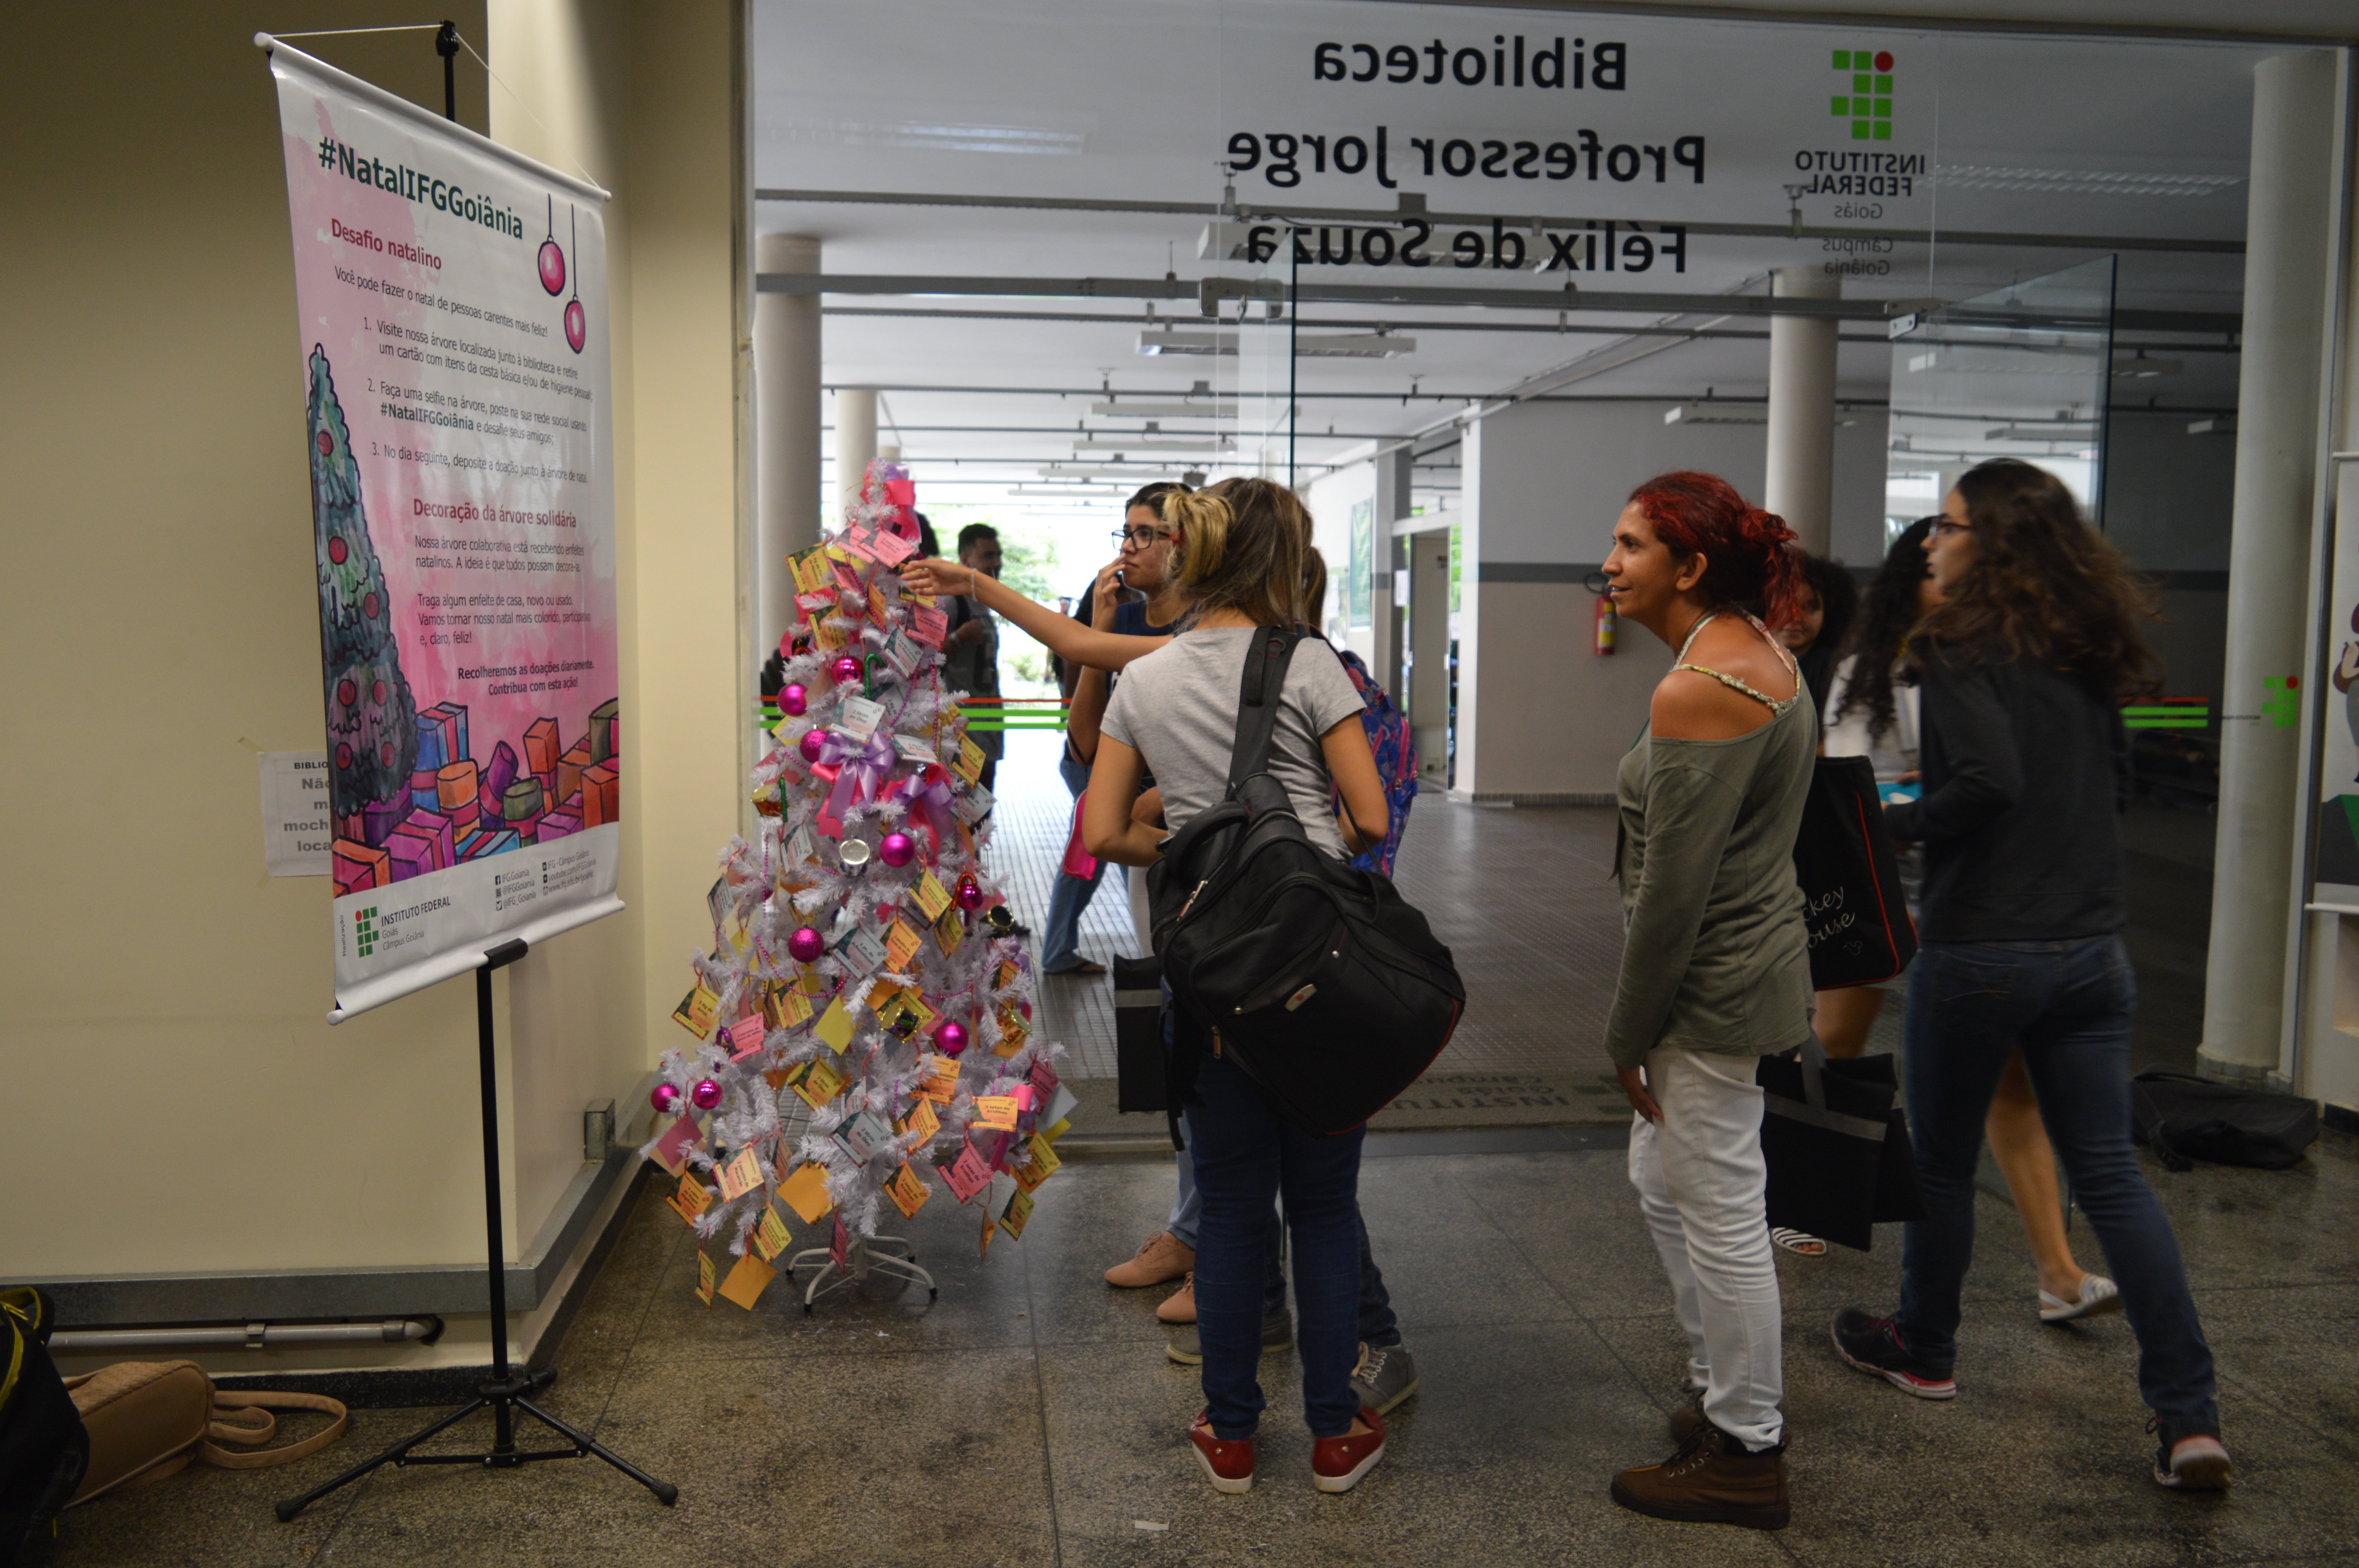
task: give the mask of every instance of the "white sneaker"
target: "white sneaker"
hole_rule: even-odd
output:
[[[2107,1277],[2086,1272],[2081,1281],[2077,1299],[2065,1300],[2042,1290],[2038,1292],[2040,1320],[2046,1323],[2058,1324],[2119,1312],[2122,1304],[2115,1283]]]

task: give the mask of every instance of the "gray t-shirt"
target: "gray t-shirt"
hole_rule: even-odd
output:
[[[1138,751],[1161,791],[1167,827],[1175,831],[1224,796],[1235,732],[1243,670],[1255,627],[1194,629],[1125,667],[1102,721],[1102,733]],[[1337,723],[1362,712],[1363,702],[1332,647],[1314,637],[1299,643],[1288,668],[1268,772],[1284,785],[1311,842],[1330,854],[1346,856],[1331,802],[1331,780],[1319,739]]]

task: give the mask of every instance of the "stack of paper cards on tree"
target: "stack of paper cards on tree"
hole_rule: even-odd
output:
[[[790,1242],[790,1233],[774,1207],[765,1205],[751,1236],[752,1245],[765,1261],[773,1260]]]
[[[692,1172],[682,1172],[679,1187],[666,1201],[685,1222],[692,1223],[709,1208],[712,1200],[711,1191],[704,1187]]]
[[[886,1184],[885,1190],[905,1218],[913,1217],[917,1212],[930,1197],[930,1189],[905,1162]]]
[[[834,1201],[828,1190],[824,1167],[807,1162],[796,1169],[779,1187],[779,1195],[808,1223],[815,1223],[833,1208]]]
[[[790,1029],[799,1027],[812,1017],[812,1010],[809,1001],[799,992],[774,981],[763,1002],[764,1015],[769,1028]]]
[[[990,1185],[992,1172],[987,1162],[978,1156],[972,1144],[962,1142],[956,1158],[938,1164],[938,1173],[960,1203],[965,1204]]]
[[[749,1253],[739,1259],[718,1292],[723,1298],[750,1312],[763,1292],[775,1278],[776,1271],[766,1261]]]

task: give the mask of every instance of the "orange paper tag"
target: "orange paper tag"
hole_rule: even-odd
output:
[[[667,1201],[685,1221],[692,1222],[709,1208],[712,1200],[711,1191],[704,1186],[692,1172],[683,1171],[678,1189]]]
[[[940,1120],[929,1099],[919,1098],[914,1104],[910,1112],[902,1124],[902,1132],[918,1131],[923,1140],[930,1141],[940,1130]]]
[[[962,736],[959,755],[951,764],[952,770],[972,785],[978,783],[987,759],[972,739]]]
[[[739,1259],[720,1288],[722,1297],[750,1312],[763,1292],[776,1276],[776,1271],[761,1259],[749,1254]]]
[[[807,1223],[815,1223],[833,1208],[834,1201],[827,1189],[824,1168],[807,1162],[795,1171],[780,1187],[779,1194]]]
[[[762,1184],[763,1173],[758,1158],[751,1148],[740,1151],[719,1173],[722,1192],[724,1201],[732,1202]]]
[[[907,972],[910,961],[920,949],[922,938],[901,919],[896,918],[886,932],[886,946],[890,968],[897,972]]]
[[[790,1242],[790,1234],[774,1207],[765,1205],[752,1236],[753,1245],[765,1261],[772,1260]]]
[[[924,1060],[927,1075],[919,1091],[929,1100],[940,1105],[946,1105],[956,1096],[960,1068],[955,1059],[930,1054]]]
[[[930,1196],[930,1187],[920,1179],[906,1162],[886,1184],[886,1192],[906,1218],[914,1217]]]
[[[1019,1190],[1012,1195],[1000,1218],[1000,1224],[1013,1238],[1019,1240],[1034,1207],[1034,1200],[1031,1194]]]
[[[973,1125],[994,1130],[1011,1131],[1016,1130],[1019,1109],[1016,1100],[1009,1096],[984,1096],[975,1099],[975,1117]]]
[[[702,984],[698,984],[681,1001],[672,1013],[673,1018],[700,1040],[709,1038],[715,1022],[718,1003],[718,997]]]

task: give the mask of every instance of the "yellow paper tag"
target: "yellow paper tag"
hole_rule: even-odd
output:
[[[1003,1058],[1010,1057],[1022,1049],[1028,1036],[1028,1028],[1016,1010],[1011,1006],[1003,1006],[998,1017],[1003,1036],[1001,1042],[995,1049],[995,1055]]]
[[[832,1050],[840,1054],[849,1045],[855,1030],[854,1021],[839,993],[814,1027],[814,1033]]]
[[[870,614],[875,622],[881,627],[887,623],[890,612],[880,579],[870,581],[868,592]]]
[[[712,1303],[715,1285],[715,1269],[709,1258],[701,1249],[698,1256],[699,1281],[696,1291],[696,1296],[709,1307]]]
[[[795,1028],[809,1021],[812,1015],[812,1010],[808,1000],[798,991],[786,990],[775,994],[774,1004],[781,1028]]]
[[[682,1171],[677,1192],[668,1201],[685,1221],[692,1221],[702,1215],[712,1204],[712,1194],[691,1171]]]
[[[886,1192],[906,1218],[914,1217],[930,1196],[931,1189],[905,1162],[886,1184]]]
[[[1030,1157],[1029,1162],[1018,1169],[1016,1180],[1028,1191],[1034,1188],[1061,1169],[1061,1162],[1048,1141],[1036,1134],[1026,1142]]]
[[[945,911],[951,907],[952,898],[931,871],[927,870],[913,886],[913,895],[929,923],[938,921]]]
[[[986,1259],[995,1233],[995,1221],[986,1205],[982,1220],[979,1256]]]
[[[963,941],[966,935],[964,922],[961,912],[954,908],[944,912],[934,925],[936,939],[946,957],[953,955]]]
[[[1005,990],[1016,983],[1019,971],[1013,960],[1003,960],[996,970],[994,989]]]
[[[986,1096],[976,1098],[974,1125],[993,1130],[1012,1131],[1016,1130],[1019,1111],[1016,1100],[1011,1096]]]
[[[672,1013],[673,1018],[701,1041],[710,1036],[717,1016],[718,998],[707,986],[699,983],[681,1001]]]
[[[907,972],[910,961],[920,949],[922,938],[903,921],[897,917],[887,931],[886,945],[889,967],[897,972]]]
[[[832,1101],[843,1088],[847,1079],[832,1063],[816,1058],[799,1066],[788,1079],[789,1086],[809,1105],[817,1109]]]
[[[776,1276],[776,1271],[762,1260],[749,1253],[739,1259],[720,1288],[722,1297],[750,1312],[764,1291]]]
[[[766,1262],[774,1260],[789,1243],[791,1235],[773,1206],[765,1205],[752,1237],[753,1245]]]
[[[1014,1239],[1020,1240],[1021,1235],[1034,1207],[1034,1200],[1031,1194],[1019,1190],[1012,1195],[1000,1218],[1000,1224]]]
[[[796,1170],[780,1187],[779,1194],[807,1223],[815,1223],[833,1208],[834,1201],[827,1190],[824,1169],[817,1164],[806,1163]]]
[[[960,753],[951,765],[954,772],[973,785],[979,782],[986,759],[981,750],[971,738],[962,736]]]
[[[940,1130],[940,1120],[929,1099],[919,1098],[914,1104],[903,1125],[903,1133],[915,1130],[925,1140],[930,1141]]]
[[[1071,1129],[1070,1118],[1061,1119],[1052,1126],[1042,1130],[1038,1136],[1044,1141],[1052,1145]]]
[[[946,1106],[956,1095],[960,1068],[955,1059],[938,1055],[929,1055],[925,1061],[927,1076],[919,1091],[931,1102]]]
[[[815,547],[788,557],[799,593],[816,593],[831,591],[834,581],[833,575],[822,550]]]

